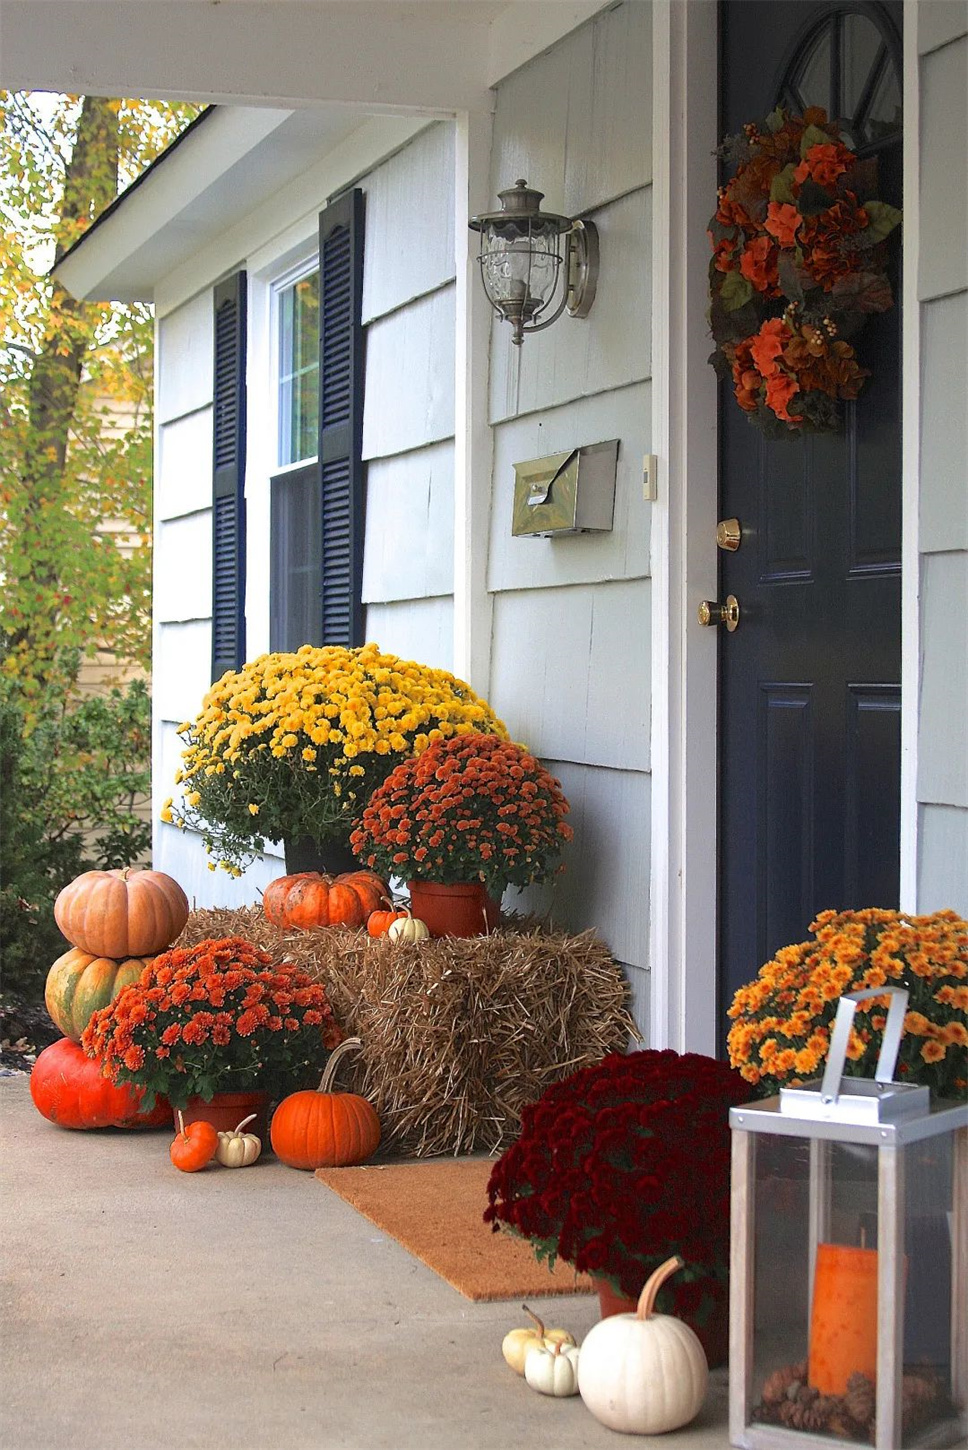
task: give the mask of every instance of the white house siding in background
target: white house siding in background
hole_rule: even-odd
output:
[[[921,438],[919,533],[921,605],[921,665],[917,792],[920,833],[918,908],[925,912],[949,906],[968,916],[968,248],[965,243],[968,203],[964,142],[968,121],[968,3],[933,3],[918,5],[921,126],[920,147],[920,249],[918,279],[921,337]]]
[[[179,794],[174,784],[183,744],[177,734],[177,724],[195,715],[211,682],[211,560],[213,323],[212,288],[207,288],[156,322],[156,444],[154,513],[153,672],[153,790],[157,809],[166,796]],[[245,893],[222,872],[217,880],[209,873],[200,841],[156,820],[153,855],[154,868],[168,872],[181,882],[190,899],[201,905],[239,903],[251,899],[252,887]]]
[[[514,348],[509,326],[496,320],[492,328],[490,402],[494,450],[487,584],[494,597],[489,699],[516,737],[528,743],[560,778],[572,807],[576,841],[567,853],[567,870],[553,891],[529,894],[531,904],[551,907],[556,920],[577,930],[594,924],[630,971],[639,1025],[646,1029],[648,996],[650,761],[650,506],[643,498],[642,461],[649,448],[650,405],[651,169],[651,5],[637,1],[602,13],[497,87],[491,170],[492,194],[523,178],[545,193],[543,208],[593,219],[600,232],[602,264],[596,300],[587,320],[564,319]],[[613,530],[549,539],[511,537],[514,463],[613,438],[620,439]]]
[[[454,126],[448,122],[432,126],[361,182],[367,196],[362,320],[366,330],[363,455],[366,466],[366,524],[363,583],[366,636],[393,653],[450,669],[453,661],[453,543],[455,283],[454,206]]]

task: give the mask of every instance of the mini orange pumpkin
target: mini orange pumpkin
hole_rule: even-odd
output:
[[[394,921],[409,916],[407,911],[390,909],[392,910],[378,910],[371,912],[366,921],[366,928],[369,936],[375,938],[385,936]]]
[[[348,1038],[334,1050],[327,1064],[318,1091],[306,1090],[292,1094],[281,1102],[272,1119],[270,1133],[272,1147],[277,1156],[290,1167],[312,1170],[321,1167],[339,1167],[361,1163],[375,1151],[380,1142],[381,1130],[378,1116],[370,1103],[356,1094],[330,1092],[338,1061],[349,1050],[363,1047],[360,1038]]]
[[[179,1131],[169,1147],[171,1161],[175,1167],[184,1172],[195,1172],[204,1168],[214,1157],[219,1144],[219,1136],[213,1125],[204,1120],[196,1120],[186,1126],[182,1112],[177,1111]]]
[[[263,908],[266,918],[277,927],[309,929],[322,926],[342,925],[350,927],[360,927],[371,913],[389,900],[389,889],[386,883],[373,872],[361,870],[334,876],[312,872],[301,873],[277,879],[266,888],[263,898]]]
[[[175,880],[163,872],[124,868],[119,870],[85,872],[63,889],[55,900],[54,913],[57,926],[70,943],[93,956],[118,960],[155,954],[164,950],[181,932],[188,918],[189,906],[184,892]]]

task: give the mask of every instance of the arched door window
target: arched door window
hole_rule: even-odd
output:
[[[829,13],[801,39],[785,69],[776,103],[800,114],[809,106],[823,106],[830,118],[840,120],[844,139],[859,152],[874,149],[900,132],[902,120],[902,94],[900,74],[900,42],[888,18],[874,5],[861,9],[840,8]]]

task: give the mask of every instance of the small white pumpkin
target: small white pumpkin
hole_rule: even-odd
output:
[[[705,1401],[708,1373],[706,1357],[699,1339],[687,1325],[672,1316],[653,1314],[654,1301],[663,1281],[684,1264],[676,1255],[663,1263],[652,1274],[641,1293],[635,1313],[616,1314],[595,1324],[583,1343],[578,1371],[579,1390],[586,1405],[597,1419],[611,1429],[627,1433],[654,1435],[677,1429],[693,1419]]]
[[[396,942],[415,942],[429,938],[431,934],[426,922],[414,917],[408,909],[406,916],[397,918],[388,928],[387,935],[390,940]]]
[[[502,1343],[502,1353],[509,1366],[519,1375],[525,1375],[527,1352],[532,1348],[541,1345],[552,1346],[558,1342],[573,1347],[575,1343],[574,1337],[566,1330],[559,1328],[546,1329],[544,1323],[525,1305],[521,1306],[534,1322],[536,1328],[527,1327],[515,1329],[506,1334]]]
[[[238,1168],[250,1165],[258,1159],[261,1153],[262,1141],[257,1135],[240,1131],[257,1116],[254,1112],[241,1121],[232,1132],[219,1131],[215,1155],[216,1161],[221,1165],[232,1168]]]
[[[577,1347],[559,1342],[550,1345],[546,1342],[527,1349],[525,1361],[525,1378],[529,1386],[542,1394],[557,1397],[566,1397],[578,1394],[578,1369],[580,1352]]]

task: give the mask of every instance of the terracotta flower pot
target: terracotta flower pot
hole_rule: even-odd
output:
[[[269,1143],[269,1096],[266,1091],[245,1091],[217,1093],[209,1103],[200,1097],[191,1097],[182,1115],[186,1126],[195,1121],[207,1121],[218,1131],[232,1132],[249,1113],[256,1113],[256,1119],[244,1130],[260,1137],[265,1149]],[[174,1122],[177,1130],[178,1123],[177,1114],[173,1109]]]
[[[425,922],[434,937],[452,936],[467,937],[486,934],[498,926],[500,919],[500,906],[487,893],[482,882],[444,884],[413,880],[407,883],[411,898],[411,908],[414,916]]]
[[[675,1314],[695,1332],[703,1347],[710,1369],[726,1364],[728,1359],[729,1329],[728,1298],[725,1298],[714,1306],[712,1311],[700,1326],[690,1314]],[[634,1313],[637,1307],[637,1300],[616,1291],[608,1280],[592,1275],[592,1281],[598,1295],[602,1319],[621,1313]]]

